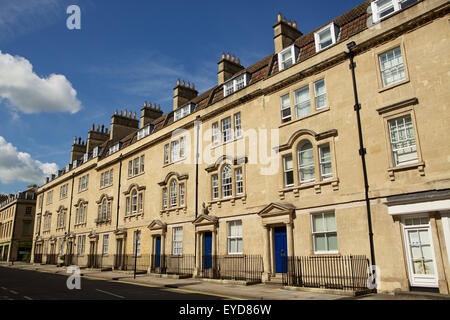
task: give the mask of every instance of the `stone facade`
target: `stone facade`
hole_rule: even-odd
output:
[[[276,52],[250,67],[242,67],[235,57],[223,55],[219,64],[218,85],[199,95],[193,85],[178,82],[174,92],[174,110],[164,115],[156,105],[144,104],[140,125],[135,113],[124,111],[113,115],[110,132],[97,128],[97,138],[86,143],[75,140],[69,167],[40,188],[38,194],[37,218],[40,222],[34,232],[34,256],[47,255],[56,264],[55,256],[78,254],[78,262],[92,254],[100,255],[113,267],[119,267],[115,258],[134,253],[135,231],[140,231],[139,255],[194,255],[194,275],[201,276],[202,259],[209,254],[225,257],[260,256],[263,264],[263,282],[280,279],[280,255],[317,257],[362,256],[375,260],[380,280],[379,293],[418,287],[449,293],[450,264],[450,182],[448,137],[450,125],[448,112],[449,90],[449,4],[442,0],[415,1],[371,27],[370,0],[310,33],[303,35],[296,26],[279,17],[274,27]],[[368,193],[366,198],[352,77],[347,44],[351,43],[354,57],[356,86],[361,107],[360,119],[367,171]],[[332,45],[319,51],[320,33],[330,25],[335,39]],[[385,58],[398,67],[393,71],[380,63]],[[403,145],[394,141],[394,133],[405,140],[404,131],[408,139]],[[285,63],[289,53],[296,58],[291,66]]]

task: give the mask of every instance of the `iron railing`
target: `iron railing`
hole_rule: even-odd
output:
[[[42,254],[37,254],[36,252],[34,255],[34,260],[33,258],[34,263],[42,263]]]
[[[358,255],[354,256],[350,255],[348,256],[315,256],[293,257],[284,257],[282,260],[282,266],[283,270],[282,279],[283,285],[290,286],[333,289],[357,291],[363,291],[368,290],[367,285],[369,261],[366,256]]]
[[[147,254],[143,255],[139,255],[136,257],[132,254],[125,254],[121,255],[114,255],[114,268],[120,270],[133,271],[136,264],[136,270],[140,272],[147,272],[150,266],[150,255]]]
[[[171,274],[187,276],[192,276],[194,272],[195,264],[195,256],[192,254],[184,254],[182,255],[151,255],[151,264],[150,271],[151,273],[166,274]]]
[[[203,255],[201,258],[201,268],[199,268],[199,276],[205,278],[218,279],[239,280],[253,282],[262,282],[263,266],[263,261],[261,256],[257,255],[235,255],[237,256],[229,255]]]

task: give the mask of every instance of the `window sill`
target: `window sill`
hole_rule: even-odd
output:
[[[104,224],[109,224],[111,223],[111,219],[104,220],[102,219],[96,219],[95,222],[97,225]]]
[[[131,214],[127,215],[124,216],[124,220],[128,220],[127,219],[131,220],[133,218],[138,218],[139,216],[143,217],[144,213],[143,210],[142,212],[136,213]]]
[[[424,170],[425,166],[425,162],[418,162],[416,163],[389,168],[387,169],[390,180],[391,181],[395,181],[395,173],[398,172],[404,171],[417,169],[420,175],[421,176],[425,176],[425,172]]]
[[[295,197],[298,198],[300,195],[300,190],[314,188],[316,194],[320,194],[322,190],[322,186],[329,185],[333,186],[332,187],[333,191],[338,191],[339,189],[339,179],[335,178],[330,178],[332,179],[329,179],[317,182],[312,182],[292,187],[284,188],[279,191],[279,196],[281,201],[285,199],[285,194],[288,193],[293,192]]]
[[[314,256],[340,256],[342,255],[338,252],[340,251],[317,251],[319,252],[314,252]]]
[[[163,209],[160,211],[160,215],[166,214],[168,216],[172,213],[176,213],[178,216],[180,213],[181,212],[186,213],[187,211],[187,206],[182,206],[180,207],[172,207]]]
[[[242,200],[242,204],[246,204],[246,200],[247,196],[246,194],[241,194],[243,195],[238,195],[226,198],[215,199],[208,202],[208,206],[210,210],[212,209],[212,205],[215,204],[217,204],[218,208],[221,208],[222,203],[225,202],[231,202],[231,205],[234,206],[237,200]]]
[[[384,92],[397,87],[408,83],[410,82],[409,78],[406,78],[406,79],[396,83],[390,85],[385,87],[380,88],[378,91],[380,93]]]
[[[217,144],[213,145],[211,145],[211,149],[215,149],[223,146],[237,141],[243,139],[243,135],[242,135],[238,137],[236,137],[234,138],[225,142],[221,142]]]
[[[100,187],[99,190],[103,190],[113,186],[112,184],[108,184],[110,185],[105,185]]]
[[[128,180],[130,180],[143,175],[145,174],[145,170],[144,172],[142,172],[138,174],[130,176],[128,176]]]
[[[163,168],[167,167],[171,165],[179,163],[186,160],[188,158],[184,157],[182,158],[181,158],[177,160],[172,162],[166,163],[163,165]]]
[[[328,106],[326,107],[315,111],[315,112],[310,114],[294,120],[285,121],[278,127],[281,128],[298,122],[312,117],[322,113],[326,112],[330,110],[330,106]]]
[[[80,194],[84,192],[88,191],[88,189],[86,189],[78,191],[78,194]]]

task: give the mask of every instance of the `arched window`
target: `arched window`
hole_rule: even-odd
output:
[[[223,166],[221,174],[222,174],[222,195],[224,198],[233,196],[232,195],[232,174],[231,165],[227,164]]]
[[[105,220],[107,219],[107,202],[105,198],[102,203],[102,219]]]
[[[314,181],[315,177],[314,166],[314,153],[312,144],[308,141],[304,141],[299,144],[298,151],[298,163],[299,177],[300,183],[304,183]]]
[[[170,205],[171,207],[175,207],[177,204],[177,184],[176,180],[172,180],[170,184]]]
[[[137,191],[134,189],[131,194],[131,209],[132,213],[136,213],[137,211]]]

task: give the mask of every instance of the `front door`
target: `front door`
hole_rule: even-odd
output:
[[[211,269],[212,267],[212,232],[205,232],[204,235],[204,261],[204,269]]]
[[[427,287],[438,288],[438,282],[434,251],[431,230],[428,217],[415,217],[413,218],[406,218],[404,221],[404,238],[407,254],[408,266],[410,285],[413,287]]]
[[[122,239],[118,239],[117,242],[117,249],[116,264],[116,268],[121,268],[123,264],[123,254],[122,256],[123,248],[123,241]]]
[[[155,267],[159,268],[161,263],[160,259],[161,257],[161,237],[156,237],[155,250]]]
[[[96,258],[95,253],[95,242],[91,241],[93,242],[90,242],[90,250],[88,260],[88,266],[91,267],[96,267],[95,258]]]
[[[287,249],[287,242],[286,227],[285,226],[281,227],[274,227],[274,249],[276,273],[287,273],[287,258],[288,254]]]

